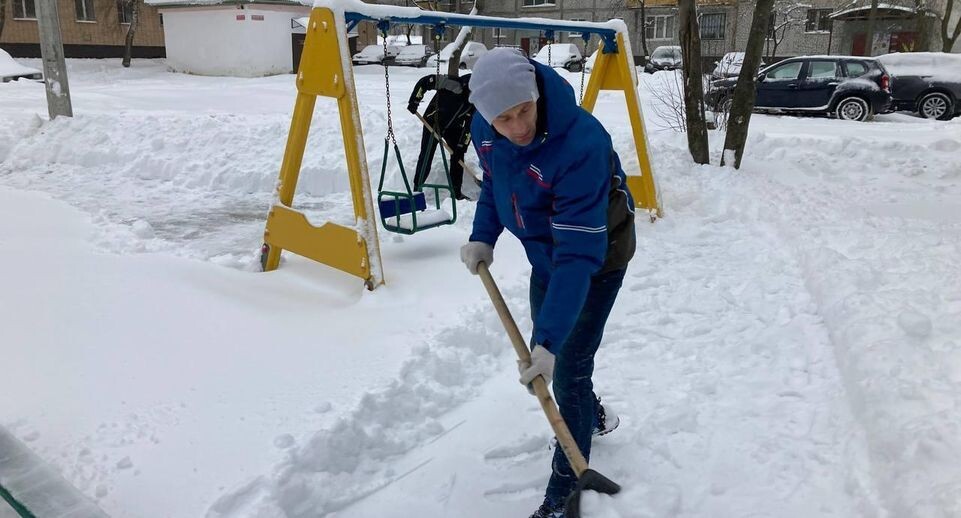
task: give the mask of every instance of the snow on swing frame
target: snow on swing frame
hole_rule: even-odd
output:
[[[628,175],[628,181],[639,207],[647,209],[652,219],[660,215],[660,205],[647,151],[648,147],[637,95],[637,78],[633,64],[626,24],[619,20],[604,22],[575,22],[538,18],[508,18],[423,11],[419,8],[367,4],[357,0],[317,0],[308,23],[304,52],[296,78],[298,92],[279,178],[276,196],[267,218],[261,261],[265,272],[279,267],[281,251],[287,250],[364,279],[369,290],[385,283],[384,279],[371,189],[352,68],[347,42],[347,31],[361,21],[446,26],[494,27],[542,31],[552,38],[555,31],[581,33],[585,40],[596,34],[602,39],[602,52],[598,57],[582,106],[588,111],[592,110],[600,90],[623,90],[634,134],[641,175]],[[317,95],[337,99],[356,225],[346,227],[329,221],[318,227],[311,225],[302,213],[291,208]]]

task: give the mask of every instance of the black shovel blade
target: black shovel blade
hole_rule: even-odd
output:
[[[603,475],[591,469],[587,469],[581,475],[573,491],[567,499],[565,506],[565,518],[580,518],[580,499],[582,491],[589,490],[611,495],[616,494],[621,490],[620,486]]]

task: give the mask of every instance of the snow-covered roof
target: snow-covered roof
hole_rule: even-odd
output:
[[[869,5],[860,5],[841,10],[827,16],[831,19],[850,19],[863,15],[866,17],[871,8]],[[886,3],[878,3],[877,9],[881,15],[880,11],[886,11],[888,15],[893,11],[906,14],[915,14],[915,9],[911,7],[901,5]]]
[[[259,0],[255,1],[245,0],[145,0],[145,4],[157,7],[179,7],[202,6],[249,4],[283,5],[310,6],[313,4],[313,0]]]

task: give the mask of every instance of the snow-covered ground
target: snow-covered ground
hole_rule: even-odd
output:
[[[75,118],[47,121],[42,84],[20,82],[0,85],[0,286],[0,424],[112,517],[231,517],[527,516],[539,503],[548,474],[550,431],[534,399],[517,383],[511,348],[479,281],[465,272],[456,253],[469,232],[473,206],[464,202],[458,224],[403,238],[380,232],[387,286],[370,293],[355,279],[293,255],[271,274],[257,273],[258,250],[293,108],[293,76],[252,79],[209,78],[167,73],[161,62],[68,61]],[[814,118],[756,116],[742,171],[693,165],[680,133],[651,131],[651,149],[666,214],[658,223],[637,222],[639,244],[597,360],[597,392],[622,416],[621,428],[596,442],[591,465],[626,488],[615,498],[589,495],[584,514],[597,517],[958,517],[961,508],[961,120],[934,123],[895,113],[864,124]],[[295,202],[316,221],[352,219],[338,123],[333,102],[321,100]],[[386,128],[382,68],[355,68],[371,174],[377,179]],[[529,328],[526,259],[513,238],[503,238],[492,269],[523,330]],[[403,110],[409,90],[425,70],[391,68],[395,124],[406,159],[415,161],[420,124]],[[630,171],[637,166],[621,97],[603,93],[596,109]],[[715,162],[724,136],[712,135]],[[641,74],[644,102],[651,76]]]

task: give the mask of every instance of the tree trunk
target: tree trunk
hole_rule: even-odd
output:
[[[124,54],[122,62],[122,67],[129,67],[131,63],[133,42],[138,27],[140,4],[140,0],[130,0],[131,10],[131,20],[126,34]]]
[[[647,41],[646,34],[646,27],[647,25],[645,0],[641,0],[640,2],[641,39],[643,55],[645,56],[644,63],[646,64],[649,54]],[[0,0],[1,3],[4,0]]]
[[[874,56],[874,50],[873,46],[874,40],[874,35],[876,27],[876,17],[878,4],[878,0],[872,0],[868,20],[868,26],[866,36],[866,55],[870,57]]]
[[[703,79],[701,71],[701,58],[699,28],[696,13],[695,0],[679,0],[680,38],[682,51],[684,86],[684,97],[688,143],[690,152],[695,162],[701,164],[706,164],[710,162],[706,122],[704,113],[703,94]]]
[[[942,20],[941,28],[942,44],[942,52],[946,53],[951,52],[955,42],[961,34],[961,19],[960,17],[954,28],[953,33],[949,34],[949,25],[955,1],[956,0],[946,0],[945,11]]]
[[[7,0],[0,0],[0,36],[2,36],[5,23],[6,15],[6,8]]]
[[[756,76],[760,62],[770,14],[774,0],[757,0],[742,67],[736,84],[727,124],[727,131],[721,161],[722,167],[733,158],[736,170],[740,167],[748,132],[748,128],[756,97]],[[728,156],[733,151],[734,157]]]

